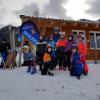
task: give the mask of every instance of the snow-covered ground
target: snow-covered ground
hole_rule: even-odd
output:
[[[90,67],[90,71],[88,75],[89,76],[82,76],[81,80],[78,80],[74,77],[72,77],[70,76],[68,71],[64,72],[65,71],[55,71],[54,74],[55,74],[54,77],[46,76],[41,76],[39,71],[37,74],[33,75],[27,74],[26,71],[26,67],[17,68],[12,70],[0,70],[0,100],[100,100],[100,65],[98,64],[99,65],[90,64],[89,67]]]

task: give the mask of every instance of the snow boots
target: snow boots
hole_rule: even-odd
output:
[[[53,76],[54,75],[50,70],[50,68],[49,70],[47,66],[44,66],[44,67],[41,72],[41,75],[48,75]]]
[[[27,69],[27,73],[30,73],[31,69],[31,67],[30,65]]]
[[[44,66],[41,72],[41,75],[47,75],[48,68],[45,66]]]
[[[32,75],[36,73],[37,72],[35,67],[33,67],[29,66],[27,69],[27,73],[30,73]]]
[[[34,66],[31,70],[30,75],[31,73],[31,75],[36,73],[37,72],[35,67]]]
[[[48,75],[53,76],[54,74],[50,71],[49,70]]]

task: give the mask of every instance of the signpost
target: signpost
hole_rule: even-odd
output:
[[[11,50],[15,50],[15,32],[16,31],[12,30],[11,25],[9,25],[9,29],[10,39]]]
[[[95,39],[95,51],[94,49],[95,55],[95,59],[94,63],[97,64],[97,55],[96,44],[96,37]]]

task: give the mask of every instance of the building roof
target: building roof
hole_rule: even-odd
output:
[[[100,20],[99,22],[98,20],[94,21],[86,19],[73,20],[63,19],[51,18],[44,17],[40,17],[30,16],[20,15],[20,18],[31,18],[43,20],[48,20],[57,21],[70,22],[74,22],[81,23],[79,22],[83,23],[94,24],[100,24]]]

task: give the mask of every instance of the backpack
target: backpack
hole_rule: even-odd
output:
[[[88,74],[89,68],[87,64],[85,63],[83,66],[83,74],[86,75]]]

